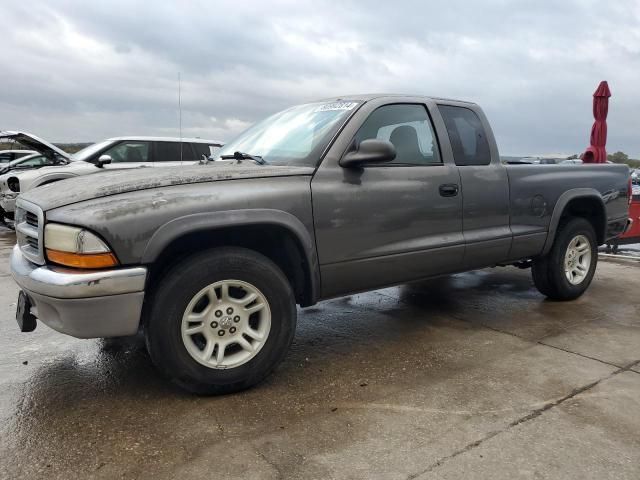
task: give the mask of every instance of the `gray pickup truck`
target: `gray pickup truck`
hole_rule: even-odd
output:
[[[218,162],[181,169],[147,169],[107,172],[84,179],[67,180],[27,192],[18,199],[16,229],[18,242],[11,259],[11,272],[21,288],[16,319],[24,332],[35,329],[37,318],[57,331],[81,338],[125,336],[143,332],[152,361],[170,378],[193,393],[210,394],[236,391],[260,382],[284,358],[296,328],[296,304],[306,307],[328,298],[448,274],[499,265],[531,266],[536,287],[547,297],[558,300],[573,300],[587,290],[596,269],[597,247],[627,229],[630,188],[628,167],[620,165],[502,165],[490,126],[481,109],[474,103],[416,96],[370,95],[339,98],[296,106],[276,114],[248,129],[218,152]]]

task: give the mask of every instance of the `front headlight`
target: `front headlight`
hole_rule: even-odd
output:
[[[66,266],[80,268],[104,268],[118,265],[117,259],[110,249],[101,239],[91,232],[81,228],[53,223],[45,225],[44,236],[45,251],[48,260],[54,263]]]

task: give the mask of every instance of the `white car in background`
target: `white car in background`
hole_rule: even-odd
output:
[[[17,159],[37,153],[37,152],[30,150],[2,150],[0,153],[0,166],[7,164]]]
[[[15,208],[15,200],[19,194],[34,188],[68,178],[97,173],[105,170],[129,168],[190,165],[206,161],[223,146],[223,142],[196,138],[150,137],[120,137],[108,139],[89,146],[72,155],[65,152],[54,145],[26,132],[6,132],[0,132],[0,140],[7,139],[17,141],[47,158],[52,165],[28,169],[13,169],[0,176],[0,214],[12,219]]]
[[[0,164],[0,175],[3,175],[11,171],[18,171],[39,168],[46,166],[51,166],[58,165],[63,161],[63,157],[55,156],[54,158],[50,158],[44,155],[38,153],[34,153],[17,159],[7,163]]]
[[[559,164],[565,165],[570,164],[579,164],[579,165],[583,164],[583,161],[579,158],[575,158],[577,159],[565,159],[560,161]]]

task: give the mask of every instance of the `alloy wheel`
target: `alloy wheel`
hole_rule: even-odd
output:
[[[192,298],[184,312],[181,324],[181,335],[186,350],[194,360],[207,367],[217,369],[225,369],[237,367],[248,362],[259,352],[266,342],[271,328],[271,313],[267,299],[258,288],[251,284],[240,280],[223,280],[205,287]]]

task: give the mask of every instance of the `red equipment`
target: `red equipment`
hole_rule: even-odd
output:
[[[608,105],[611,94],[607,81],[602,81],[596,90],[593,95],[593,113],[595,121],[592,127],[590,138],[590,145],[582,156],[584,163],[606,163],[607,159],[606,147],[607,135],[607,127],[606,120],[608,112]]]
[[[640,243],[640,184],[636,185],[632,185],[630,180],[630,194],[629,217],[633,222],[630,228],[623,234],[609,243],[607,245],[607,251],[611,250],[615,253],[617,253],[619,245],[632,244]]]

